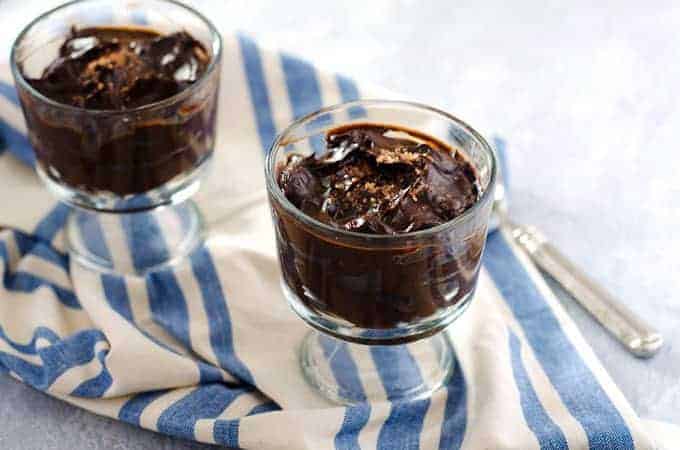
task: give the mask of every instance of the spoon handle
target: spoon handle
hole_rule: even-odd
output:
[[[528,254],[537,266],[553,278],[576,299],[579,304],[584,308],[622,344],[634,355],[645,358],[653,356],[663,344],[663,338],[660,333],[636,315],[615,298],[603,287],[587,275],[551,244],[547,240],[540,232],[532,226],[511,226],[511,233],[514,239]]]

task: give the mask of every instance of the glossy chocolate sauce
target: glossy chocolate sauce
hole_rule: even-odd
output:
[[[413,131],[390,126],[361,124],[336,128],[327,133],[324,152],[304,157],[293,154],[277,169],[277,181],[285,197],[304,214],[337,229],[373,235],[391,235],[397,238],[406,233],[424,230],[449,222],[464,213],[480,199],[480,190],[476,171],[463,154],[430,137]],[[350,243],[343,239],[334,239],[331,233],[321,233],[296,219],[286,211],[275,206],[282,271],[287,285],[306,306],[317,312],[339,318],[354,326],[369,329],[388,329],[432,318],[468,297],[474,288],[486,231],[483,224],[463,237],[456,231],[444,230],[422,239],[401,239],[398,244],[372,242],[358,237]]]
[[[133,109],[156,103],[179,94],[197,81],[205,74],[212,56],[203,45],[185,31],[164,35],[150,29],[130,28],[95,27],[82,29],[73,28],[59,49],[58,55],[44,70],[41,77],[26,80],[32,87],[51,100],[79,109],[63,111],[27,95],[21,96],[38,162],[50,177],[73,188],[91,192],[105,191],[122,196],[147,192],[196,167],[212,151],[215,113],[217,77],[207,89],[212,89],[212,95],[198,94],[157,109],[133,113]]]
[[[185,31],[163,36],[153,30],[130,28],[102,28],[73,29],[59,51],[59,55],[45,70],[41,78],[27,80],[33,87],[44,95],[58,102],[82,108],[102,110],[121,110],[133,108],[156,102],[177,94],[193,83],[204,73],[210,58],[205,48]]]
[[[332,226],[350,231],[379,234],[394,234],[421,230],[447,222],[459,215],[476,202],[478,195],[477,181],[474,169],[461,155],[435,141],[428,141],[426,137],[399,129],[364,125],[336,129],[327,135],[326,150],[321,156],[311,155],[302,159],[296,155],[289,156],[289,161],[279,174],[279,183],[286,197],[306,214]]]

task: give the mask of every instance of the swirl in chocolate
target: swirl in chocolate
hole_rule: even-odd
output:
[[[58,57],[44,70],[41,78],[27,80],[33,87],[44,95],[58,102],[87,109],[110,110],[130,109],[159,101],[177,94],[196,81],[206,70],[210,57],[205,48],[189,34],[183,31],[163,36],[153,30],[137,28],[123,28],[97,27],[77,30],[73,28],[60,49]]]
[[[326,152],[305,157],[291,155],[278,174],[279,185],[288,199],[306,214],[322,222],[344,230],[376,234],[388,234],[405,233],[429,228],[449,221],[460,215],[478,200],[479,190],[475,170],[460,153],[431,138],[404,129],[375,125],[361,124],[333,129],[326,135]]]

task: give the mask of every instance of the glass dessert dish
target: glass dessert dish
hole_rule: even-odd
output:
[[[199,188],[213,155],[222,46],[219,33],[205,17],[181,3],[169,0],[79,0],[58,7],[38,17],[19,34],[12,48],[11,66],[36,160],[36,171],[49,190],[61,201],[73,206],[64,233],[69,254],[78,262],[97,271],[142,274],[183,258],[201,243],[203,223],[197,208],[189,199]],[[133,255],[125,254],[129,246]]]
[[[449,340],[443,330],[460,316],[473,298],[492,204],[496,170],[495,154],[482,136],[462,121],[444,112],[419,104],[393,101],[367,100],[332,106],[299,119],[277,137],[266,160],[265,172],[282,273],[282,289],[292,309],[313,329],[303,341],[300,351],[302,369],[309,382],[331,400],[347,404],[386,397],[392,400],[425,398],[443,384],[452,373],[455,359]],[[328,157],[328,144],[351,136],[353,127],[361,128],[358,140],[341,148],[340,157],[348,158],[376,128],[385,136],[409,134],[435,147],[450,151],[463,173],[473,174],[476,195],[473,202],[450,219],[411,231],[412,224],[396,232],[388,232],[398,221],[392,212],[387,215],[390,225],[379,223],[366,231],[366,221],[373,220],[369,213],[342,226],[335,226],[303,211],[298,197],[314,190],[329,192],[335,188],[311,179],[309,171],[283,173],[304,160],[311,167],[321,161],[333,170],[321,168],[319,173],[342,174],[337,155]],[[383,170],[389,179],[395,171],[389,152],[379,148],[381,137],[367,148],[368,159],[379,168],[375,180],[381,180]],[[453,190],[443,189],[431,207]],[[420,189],[430,189],[436,178],[424,177],[431,182]],[[428,162],[439,157],[430,148]],[[449,198],[449,204],[460,206],[455,196]],[[397,148],[407,140],[391,140]],[[322,208],[324,212],[330,207],[326,196]],[[387,378],[392,386],[387,392],[383,386]],[[409,160],[397,161],[403,167]],[[316,202],[309,196],[303,202]],[[452,175],[454,183],[461,177]],[[374,192],[375,182],[368,187]],[[359,231],[351,229],[359,223]]]

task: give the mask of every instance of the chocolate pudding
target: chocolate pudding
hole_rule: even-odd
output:
[[[322,232],[298,219],[273,202],[283,276],[286,284],[305,305],[317,313],[340,319],[354,327],[383,330],[435,319],[460,302],[468,299],[475,285],[486,232],[486,226],[466,230],[462,237],[460,231],[444,229],[426,236],[419,232],[452,221],[476,204],[481,194],[476,170],[462,153],[429,136],[399,127],[368,124],[354,124],[333,129],[326,134],[324,150],[308,156],[290,154],[276,170],[277,183],[285,197],[305,215],[338,230],[356,232],[349,240],[337,238],[328,230]],[[393,241],[374,237],[395,236]]]
[[[108,27],[73,28],[59,49],[57,57],[46,67],[39,78],[24,77],[33,88],[54,102],[72,107],[65,109],[20,92],[29,132],[39,165],[50,178],[69,187],[92,193],[104,191],[121,196],[144,193],[194,169],[212,153],[216,110],[215,92],[219,77],[213,76],[199,89],[168,104],[156,104],[183,92],[202,78],[208,69],[212,55],[201,43],[184,31],[165,35],[146,28]]]

